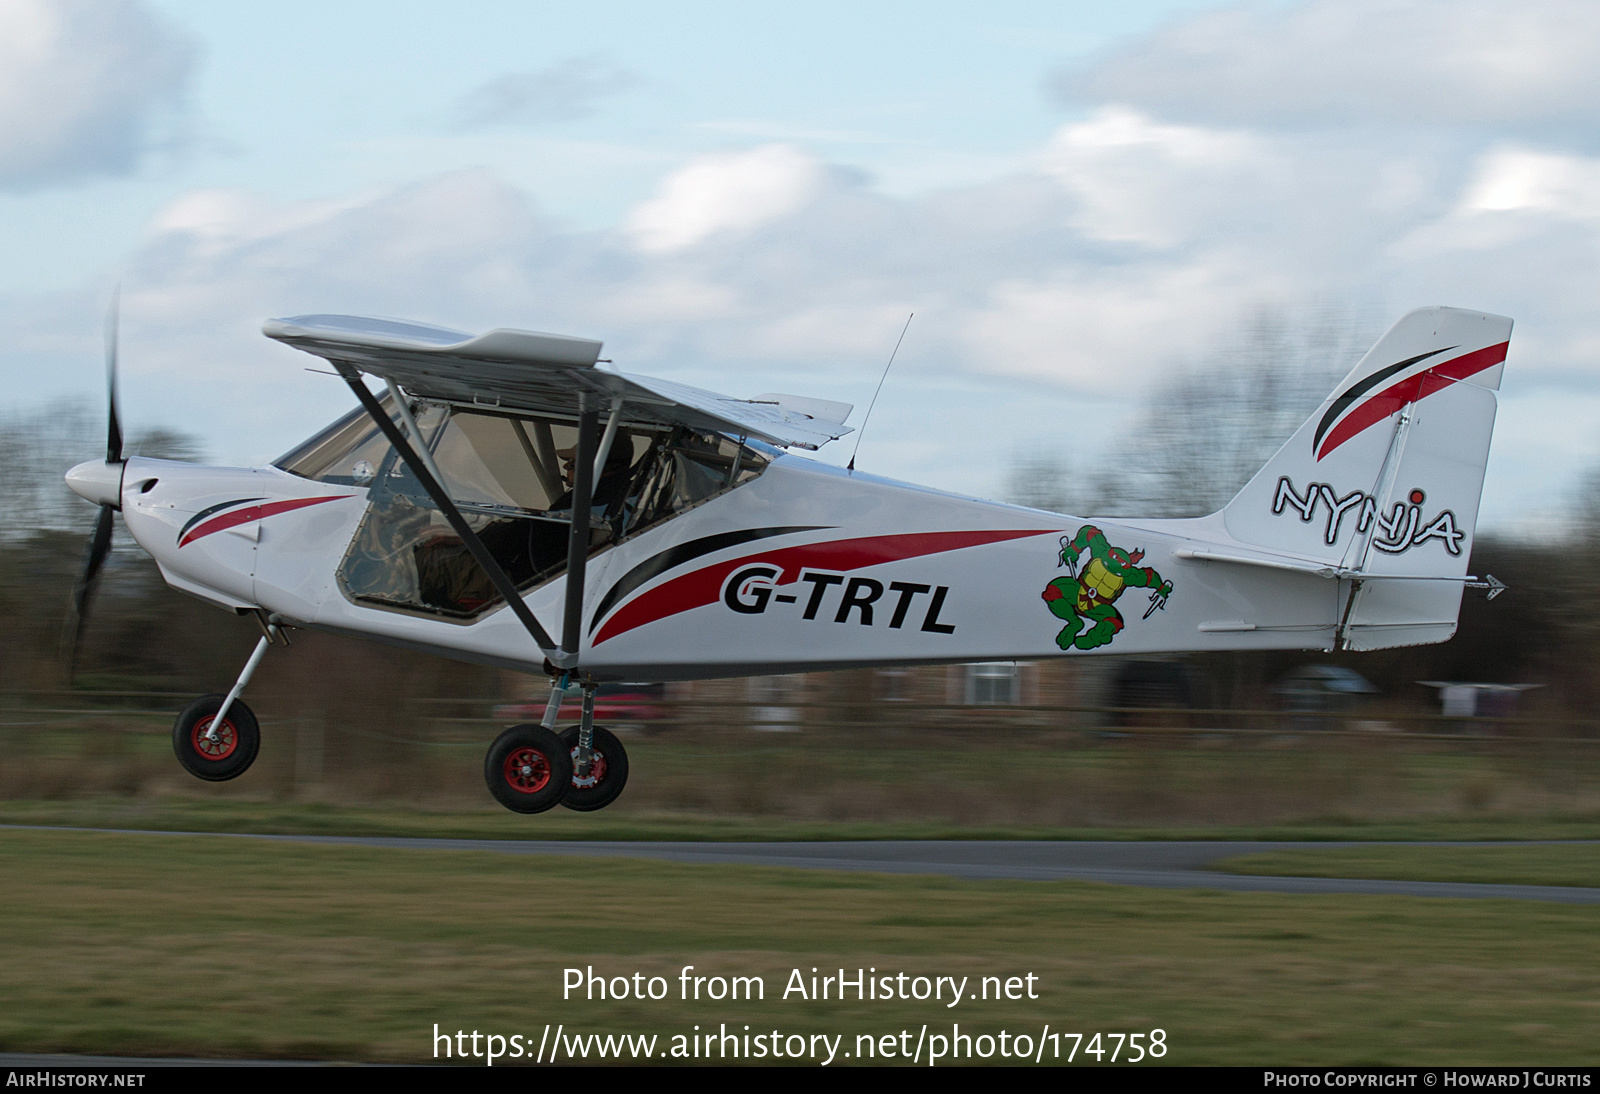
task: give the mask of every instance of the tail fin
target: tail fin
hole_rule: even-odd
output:
[[[1334,567],[1351,575],[1341,603],[1340,646],[1356,650],[1442,641],[1453,635],[1474,532],[1496,407],[1496,398],[1513,322],[1508,318],[1435,306],[1408,313],[1386,333],[1300,429],[1222,512],[1227,530],[1237,540]]]

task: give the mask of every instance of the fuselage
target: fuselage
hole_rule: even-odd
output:
[[[1299,573],[1207,564],[1180,557],[1180,551],[1230,540],[1220,520],[1118,522],[1082,519],[959,496],[843,470],[794,455],[778,455],[758,477],[594,554],[588,562],[580,665],[597,679],[662,680],[807,671],[861,666],[1033,659],[1099,653],[1256,648],[1330,648],[1339,606],[1337,585]],[[231,610],[261,609],[282,621],[529,672],[541,672],[545,656],[502,602],[469,619],[440,618],[363,601],[339,578],[369,506],[368,488],[308,480],[276,467],[227,469],[137,458],[128,460],[120,489],[124,523],[174,587]],[[523,591],[530,610],[553,631],[563,616],[565,582],[558,575]]]

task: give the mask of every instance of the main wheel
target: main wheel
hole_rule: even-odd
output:
[[[561,741],[568,749],[574,771],[571,788],[562,802],[567,808],[579,811],[593,811],[601,809],[612,803],[623,792],[629,773],[628,759],[622,744],[614,734],[599,726],[593,728],[592,750],[593,756],[589,774],[582,778],[576,774],[579,726],[570,726],[560,734]]]
[[[554,732],[537,725],[525,725],[509,728],[497,738],[486,754],[484,774],[488,788],[497,801],[512,811],[531,814],[545,811],[560,803],[569,791],[572,781],[572,763],[569,751]]]
[[[211,694],[196,699],[178,715],[173,728],[173,746],[178,762],[191,774],[205,781],[225,781],[238,777],[250,767],[258,753],[260,741],[259,727],[253,712],[239,699],[231,704],[221,725],[211,732],[212,723],[226,696],[222,694]]]

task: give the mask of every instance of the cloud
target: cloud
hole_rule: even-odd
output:
[[[572,57],[544,69],[501,75],[472,90],[458,101],[453,114],[456,128],[468,129],[501,125],[542,126],[578,120],[594,115],[603,101],[636,87],[640,80],[630,71],[607,65],[596,56]]]
[[[400,316],[471,330],[511,326],[600,338],[621,368],[742,395],[777,389],[865,404],[908,312],[917,312],[866,441],[873,471],[976,493],[995,490],[1013,452],[1057,452],[1079,468],[1102,460],[1118,429],[1173,369],[1215,356],[1267,305],[1303,317],[1325,303],[1383,323],[1416,306],[1447,303],[1517,318],[1505,403],[1524,424],[1546,417],[1576,470],[1592,427],[1573,414],[1600,399],[1593,301],[1600,297],[1600,158],[1505,138],[1427,142],[1176,121],[1109,104],[1063,126],[1036,150],[1031,167],[966,187],[898,197],[789,143],[691,157],[613,229],[579,231],[541,213],[524,193],[487,170],[464,171],[319,201],[280,202],[236,189],[190,192],[156,216],[124,279],[125,392],[131,423],[200,423],[207,446],[230,461],[269,458],[335,415],[348,400],[334,381],[301,371],[310,361],[259,336],[263,317],[323,312]],[[30,378],[82,373],[84,390],[97,391],[95,327],[101,307],[84,293],[58,298],[0,297],[0,365]],[[1568,472],[1558,468],[1536,483],[1490,476],[1487,519],[1504,521],[1560,494]]]
[[[536,262],[553,236],[521,195],[480,169],[446,174],[414,184],[323,201],[274,202],[241,190],[194,191],[171,204],[156,217],[149,237],[127,266],[123,309],[130,338],[161,332],[141,359],[148,368],[174,376],[233,377],[244,382],[260,359],[238,351],[258,347],[261,318],[319,311],[412,315],[447,320],[460,313],[460,302],[482,298],[489,306],[468,312],[468,322],[489,309],[504,312],[531,287],[522,264]]]
[[[1462,202],[1463,211],[1532,213],[1585,222],[1600,222],[1600,162],[1592,158],[1559,154],[1521,148],[1507,147],[1493,150],[1482,158],[1477,177]]]
[[[144,154],[170,137],[170,124],[180,116],[185,87],[193,68],[194,50],[187,40],[162,23],[139,0],[5,0],[0,3],[0,189],[28,190],[95,176],[125,174],[135,169]]]
[[[1562,389],[1583,396],[1600,392],[1600,330],[1593,321],[1600,285],[1600,158],[1547,152],[1516,146],[1495,146],[1482,151],[1454,201],[1440,216],[1421,220],[1388,243],[1388,264],[1395,272],[1397,286],[1427,283],[1429,292],[1471,302],[1492,293],[1493,309],[1519,318],[1513,362],[1526,370],[1512,378],[1513,387],[1530,384],[1550,393]]]
[[[1278,126],[1392,122],[1480,126],[1588,126],[1600,116],[1600,6],[1583,0],[1314,0],[1298,4],[1245,3],[1207,12],[1164,26],[1084,66],[1065,70],[1051,80],[1053,91],[1065,101],[1122,103],[1174,120]]]
[[[1074,225],[1088,237],[1166,249],[1213,230],[1217,217],[1240,203],[1241,188],[1266,201],[1286,183],[1292,167],[1276,149],[1248,132],[1165,124],[1122,106],[1102,108],[1084,122],[1067,125],[1058,132],[1041,158],[1041,167],[1079,200]]]
[[[464,328],[516,325],[605,338],[624,367],[644,372],[698,368],[698,381],[716,387],[718,368],[804,368],[817,377],[839,376],[883,354],[882,340],[917,310],[910,359],[945,376],[1007,377],[1086,397],[1114,397],[1158,377],[1173,362],[1202,352],[1263,304],[1395,296],[1394,309],[1435,302],[1548,311],[1550,288],[1506,283],[1501,265],[1550,262],[1574,299],[1600,290],[1594,249],[1600,230],[1585,188],[1600,162],[1568,155],[1557,173],[1526,151],[1487,150],[1453,193],[1438,193],[1439,176],[1416,170],[1426,201],[1374,201],[1397,161],[1112,113],[1063,127],[1039,156],[1039,171],[918,198],[893,198],[786,145],[693,159],[614,231],[574,231],[541,216],[522,192],[480,169],[323,202],[276,203],[239,191],[196,191],[163,210],[130,269],[125,312],[165,332],[150,356],[179,372],[255,367],[260,355],[229,351],[267,315],[329,310],[417,317]]]
[[[695,160],[669,177],[658,195],[637,207],[625,225],[642,251],[664,254],[690,247],[720,233],[745,231],[794,212],[816,195],[824,183],[825,172],[820,162],[790,145],[771,145],[746,151],[708,155]]]
[[[124,311],[131,339],[149,341],[137,367],[199,383],[250,382],[271,349],[255,333],[264,316],[332,311],[412,317],[471,330],[506,324],[603,338],[623,368],[728,388],[723,370],[796,370],[829,385],[880,358],[908,311],[918,312],[904,363],[943,377],[1044,384],[1063,397],[1121,398],[1216,344],[1264,304],[1293,308],[1304,301],[1390,301],[1391,311],[1437,302],[1561,319],[1545,336],[1561,369],[1580,360],[1588,305],[1600,292],[1600,218],[1589,182],[1600,178],[1600,160],[1495,147],[1482,152],[1461,180],[1400,157],[1344,151],[1109,112],[1063,127],[1039,154],[1037,171],[914,198],[892,197],[787,145],[692,159],[615,230],[574,230],[541,215],[524,193],[484,169],[452,173],[400,187],[319,201],[279,202],[233,189],[190,192],[161,212],[128,269]],[[1408,175],[1420,199],[1373,198],[1396,172]]]

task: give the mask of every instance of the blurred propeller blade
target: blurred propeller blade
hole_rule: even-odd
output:
[[[107,462],[118,462],[122,460],[123,438],[119,419],[117,380],[119,328],[120,284],[114,294],[107,317],[105,334],[108,399],[108,425]],[[109,524],[106,533],[109,538]]]
[[[90,608],[101,570],[111,549],[114,518],[114,509],[110,506],[102,506],[98,522],[88,544],[83,572],[74,590],[73,597],[74,616],[68,662],[68,681],[73,678]]]
[[[87,547],[83,571],[73,591],[73,617],[71,622],[68,658],[68,683],[73,679],[92,601],[102,569],[111,549],[115,512],[113,504],[101,505],[99,518]],[[118,368],[120,283],[114,291],[105,322],[105,347],[108,413],[106,463],[119,465],[123,460],[123,440],[118,403]]]

